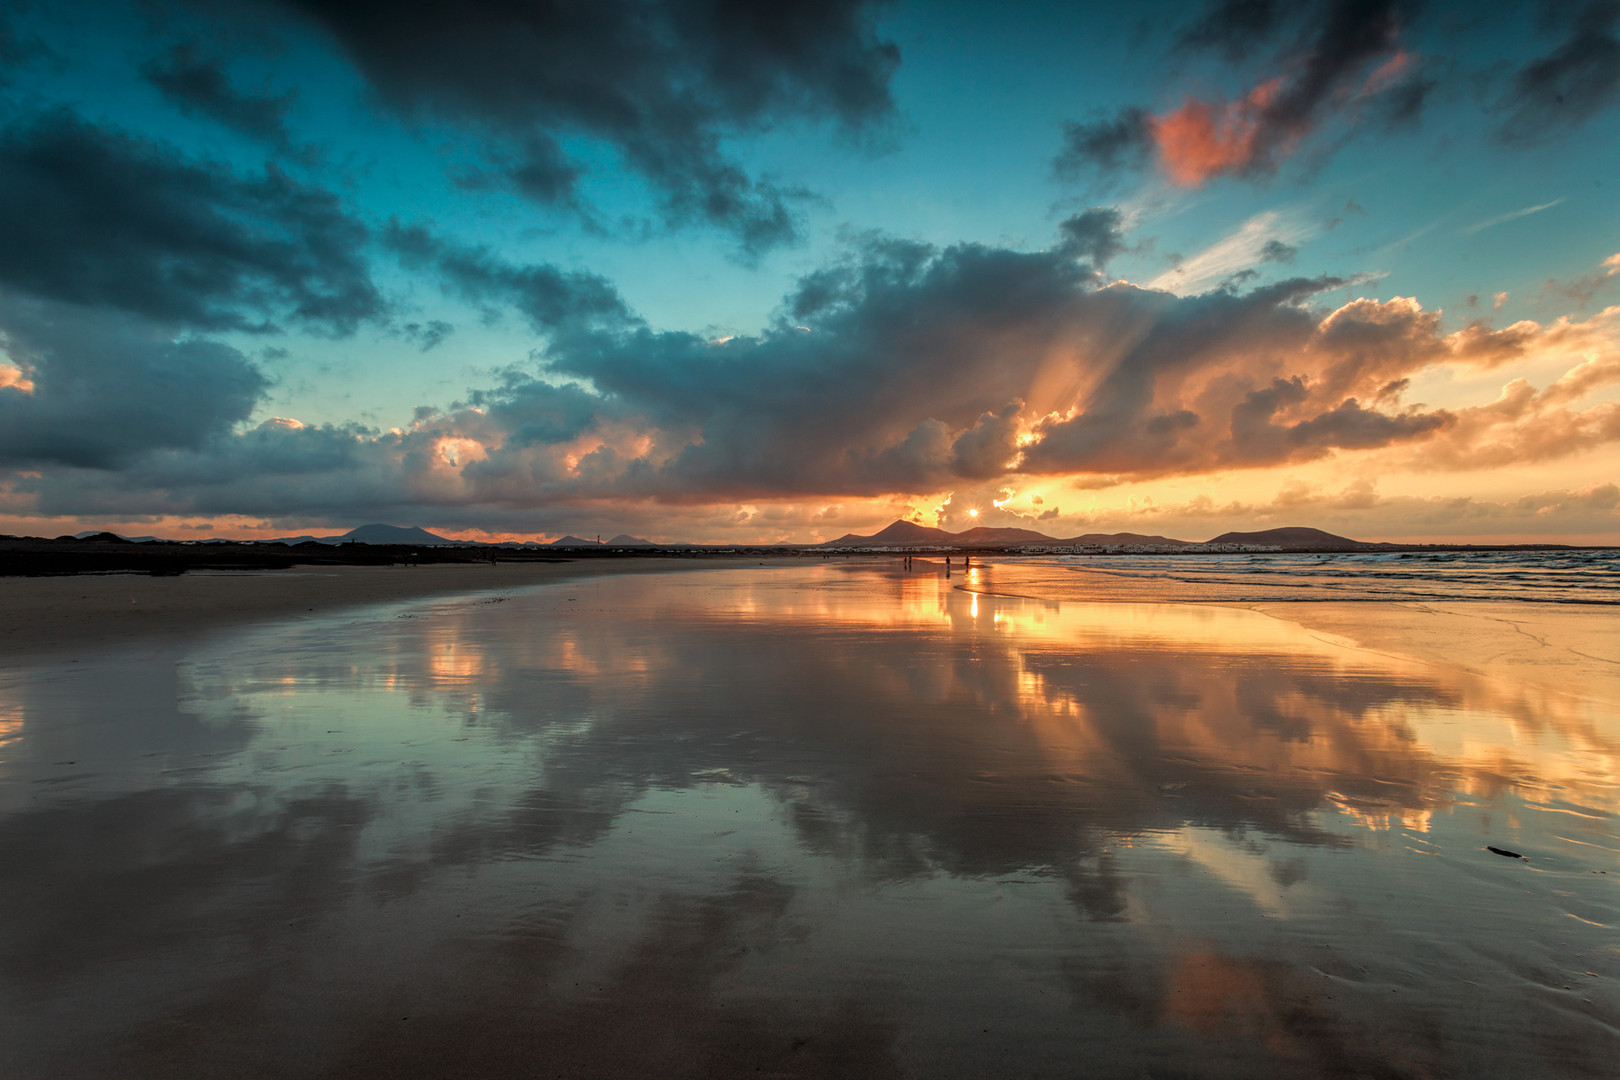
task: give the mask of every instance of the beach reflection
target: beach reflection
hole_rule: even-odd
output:
[[[208,1074],[250,1048],[265,1075],[396,1075],[405,1068],[494,1076],[542,1058],[575,1075],[985,1075],[991,1073],[1138,1075],[1602,1075],[1618,1051],[1617,720],[1602,701],[1361,650],[1250,611],[1186,605],[1056,603],[972,594],[922,563],[915,573],[822,566],[599,579],[267,629],[174,656],[111,655],[88,671],[17,671],[0,684],[0,1014],[0,1035],[34,1074]]]

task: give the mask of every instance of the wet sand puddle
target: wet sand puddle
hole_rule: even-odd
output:
[[[1193,605],[1057,602],[966,593],[921,561],[913,573],[829,565],[590,580],[264,627],[198,647],[156,645],[0,673],[0,1071],[9,1076],[593,1076],[1609,1076],[1620,1053],[1619,716],[1602,698],[1352,648],[1254,611]]]

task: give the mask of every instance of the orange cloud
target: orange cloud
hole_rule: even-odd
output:
[[[1403,76],[1412,63],[1412,54],[1401,48],[1388,60],[1383,63],[1369,75],[1360,90],[1360,97],[1371,96],[1391,86]]]
[[[0,389],[10,388],[25,394],[32,394],[35,389],[35,385],[20,368],[8,365],[0,365]]]
[[[1191,98],[1176,111],[1149,119],[1149,129],[1165,173],[1175,184],[1196,188],[1214,176],[1244,171],[1256,163],[1265,150],[1259,138],[1264,110],[1276,99],[1283,81],[1279,78],[1262,83],[1239,101],[1213,104]]]

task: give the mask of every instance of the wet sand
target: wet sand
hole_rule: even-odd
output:
[[[1298,602],[1242,606],[1387,655],[1399,656],[1596,698],[1620,707],[1620,614],[1615,607],[1474,601],[1446,603],[1364,603]]]
[[[0,667],[55,652],[90,656],[98,649],[123,642],[164,638],[204,637],[235,627],[412,598],[518,589],[539,584],[606,575],[651,573],[757,564],[760,560],[708,555],[701,557],[594,559],[571,562],[515,562],[409,566],[321,566],[272,571],[194,571],[177,577],[136,574],[95,574],[0,578]]]
[[[1411,576],[1418,584],[1392,588],[1386,582],[1356,588],[1353,571],[1330,579],[1278,575],[1258,586],[1239,568],[1226,572],[1211,569],[1219,560],[1163,560],[1161,574],[1149,560],[1121,573],[1105,561],[1055,565],[1049,560],[991,560],[953,578],[959,588],[982,593],[1069,602],[1177,603],[1250,610],[1311,629],[1330,641],[1385,655],[1510,679],[1566,693],[1584,694],[1620,706],[1620,608],[1611,603],[1538,602],[1521,595],[1514,599],[1494,598],[1489,588],[1473,599],[1407,598],[1404,593],[1432,590],[1443,594],[1454,587],[1440,573],[1430,577],[1421,569]],[[1571,598],[1581,595],[1580,586],[1560,581],[1548,590]],[[1295,564],[1308,570],[1317,560],[1297,556]],[[1256,599],[1267,593],[1298,597],[1273,600]],[[1341,601],[1336,594],[1361,594]],[[1594,591],[1606,596],[1611,590],[1604,586]]]
[[[1361,604],[1307,618],[1201,604],[1069,603],[969,594],[921,560],[914,573],[870,561],[636,576],[599,575],[213,625],[208,635],[143,636],[5,666],[0,682],[0,1073],[27,1077],[784,1076],[1607,1077],[1620,1054],[1620,715],[1602,698],[1527,679],[1483,645],[1478,670],[1384,647],[1413,614]]]

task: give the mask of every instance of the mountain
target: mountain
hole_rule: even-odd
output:
[[[354,529],[338,538],[338,542],[357,542],[369,544],[392,545],[453,545],[458,543],[417,527],[402,527],[383,524],[369,524]]]
[[[1367,546],[1360,542],[1312,528],[1300,527],[1285,527],[1256,532],[1229,532],[1211,539],[1209,544],[1243,544],[1272,546],[1295,551],[1356,549]]]
[[[1049,544],[1061,542],[1033,530],[1007,527],[1002,528],[979,526],[957,534],[899,519],[877,533],[867,536],[852,533],[821,545],[827,547],[911,547],[924,546],[947,547],[1010,547],[1025,544]]]
[[[1091,534],[1065,539],[1058,539],[1036,531],[1013,527],[977,527],[958,533],[902,521],[897,521],[871,537],[851,533],[822,545],[828,547],[933,546],[944,547],[1009,548],[1028,545],[1077,546],[1118,546],[1144,544],[1171,546],[1190,546],[1193,542],[1129,533]]]
[[[1036,531],[1013,527],[996,527],[978,526],[954,535],[953,542],[962,546],[1009,546],[1023,544],[1048,544],[1056,542],[1050,537]]]
[[[831,548],[926,547],[994,549],[1030,546],[1119,547],[1139,545],[1197,548],[1199,543],[1152,535],[1129,533],[1090,533],[1064,539],[1021,528],[979,526],[957,533],[900,519],[871,536],[851,533],[816,546]],[[605,542],[568,535],[547,544],[484,544],[451,540],[418,527],[366,524],[336,537],[305,535],[265,541],[293,546],[308,543],[331,545],[350,543],[401,546],[511,546],[565,548],[684,548],[692,546],[684,543],[661,544],[622,533]],[[1206,542],[1212,545],[1254,545],[1290,551],[1341,551],[1379,549],[1388,545],[1364,543],[1313,528],[1287,527],[1254,532],[1227,532]],[[107,543],[129,543],[156,539],[149,537],[126,538],[108,532],[81,532],[75,539]],[[199,543],[239,543],[213,538]]]
[[[912,522],[898,520],[876,534],[865,536],[851,533],[821,546],[943,546],[956,542],[956,535],[941,529],[919,525]]]
[[[295,537],[277,538],[266,542],[293,545],[310,542],[332,545],[355,542],[374,545],[455,546],[458,542],[434,534],[418,527],[403,527],[384,524],[367,524],[338,536],[323,536],[303,535]]]
[[[1194,549],[1200,547],[1200,543],[1159,536],[1123,532],[1110,534],[1090,533],[1064,539],[1054,538],[1029,529],[976,527],[957,534],[901,520],[872,535],[849,534],[818,546],[849,548],[900,547],[1012,548],[1030,545],[1117,547],[1145,545]],[[1369,545],[1312,528],[1288,527],[1255,532],[1230,532],[1209,540],[1208,544],[1242,544],[1273,547],[1295,551],[1349,550],[1365,548]]]
[[[1114,546],[1137,545],[1192,546],[1194,542],[1131,533],[1089,534],[1066,539],[1055,538],[1033,530],[1013,527],[974,527],[958,534],[905,521],[897,521],[878,533],[868,536],[849,534],[820,546],[829,547],[896,547],[921,546],[988,548],[1009,548],[1027,545],[1076,546]]]
[[[73,534],[73,539],[84,540],[92,540],[98,542],[136,543],[169,542],[154,536],[144,536],[128,537],[108,532],[96,530],[89,530]]]

